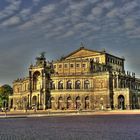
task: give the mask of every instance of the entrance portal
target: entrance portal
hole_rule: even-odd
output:
[[[58,109],[63,109],[63,101],[62,97],[59,97],[58,102]]]
[[[76,99],[76,109],[80,109],[81,103],[80,102],[80,98],[79,95]]]
[[[125,108],[125,99],[123,95],[119,95],[121,96],[118,96],[118,109],[124,110]]]
[[[71,97],[68,97],[67,100],[67,109],[71,109],[72,107],[72,102]]]
[[[85,99],[85,109],[88,110],[89,108],[89,99],[88,95]]]
[[[32,101],[32,105],[35,106],[37,105],[37,96],[33,96]]]

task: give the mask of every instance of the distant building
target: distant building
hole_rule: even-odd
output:
[[[80,110],[78,109],[87,110],[115,109],[136,109],[140,107],[140,79],[135,78],[135,73],[125,72],[124,65],[124,58],[122,58],[109,54],[104,51],[102,52],[90,50],[82,47],[65,57],[64,57],[59,60],[51,62],[47,62],[43,53],[42,52],[41,56],[36,58],[36,64],[29,67],[29,77],[22,79],[18,79],[13,82],[13,88],[14,92],[13,96],[10,96],[9,102],[10,108],[17,109],[22,109],[34,107],[38,109],[67,110]]]

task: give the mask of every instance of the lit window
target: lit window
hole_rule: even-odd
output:
[[[63,83],[64,82],[60,81],[58,83],[58,89],[63,89]]]
[[[87,80],[85,81],[84,82],[84,89],[89,89],[89,81]]]
[[[75,82],[75,89],[80,89],[80,86],[81,84],[79,80]]]
[[[55,85],[54,81],[51,81],[50,84],[50,89],[55,89]]]
[[[68,81],[67,82],[66,88],[68,89],[72,89],[72,82],[70,80]]]

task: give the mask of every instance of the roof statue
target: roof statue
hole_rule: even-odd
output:
[[[45,56],[45,52],[41,52],[39,57],[36,57],[36,61],[37,59],[36,64],[36,65],[40,65],[44,64],[45,60],[46,60]]]
[[[84,46],[83,42],[81,42],[80,47],[81,49],[85,47]]]
[[[46,52],[41,52],[40,54],[40,58],[45,58],[45,56]]]

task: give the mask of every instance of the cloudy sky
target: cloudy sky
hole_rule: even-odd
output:
[[[126,59],[126,69],[136,72],[138,77],[140,77],[140,8],[140,0],[0,0],[0,84],[6,84],[4,83],[12,84],[12,81],[17,78],[26,76],[28,73],[28,66],[35,61],[34,59],[40,52],[45,51],[48,60],[54,60],[59,58],[64,55],[66,55],[72,51],[79,48],[82,41],[84,43],[85,47],[96,50],[102,50],[105,48],[107,52],[117,55],[121,57],[124,56]]]

